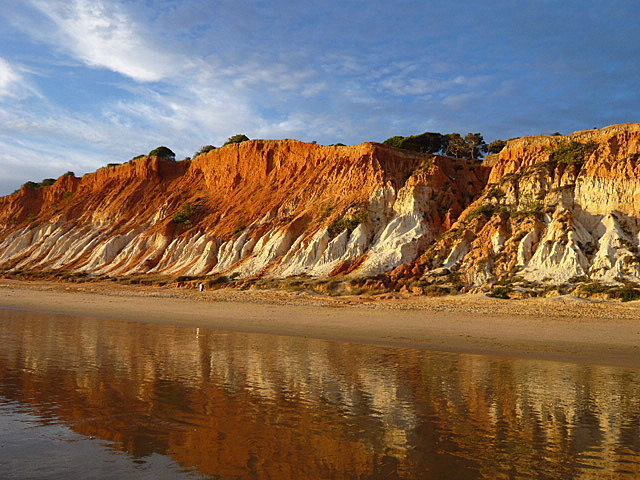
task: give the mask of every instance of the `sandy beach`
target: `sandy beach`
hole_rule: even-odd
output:
[[[164,287],[125,286],[108,283],[67,283],[0,280],[0,307],[123,320],[204,327],[222,330],[296,336],[434,350],[612,365],[640,368],[640,302],[624,303],[588,300],[568,296],[522,300],[498,300],[479,295],[467,295],[434,298],[393,294],[373,296],[334,297],[279,291],[241,291],[229,289],[202,292]]]

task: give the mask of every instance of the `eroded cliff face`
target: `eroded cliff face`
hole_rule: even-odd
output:
[[[481,286],[507,279],[556,285],[592,280],[608,283],[640,280],[640,124],[624,124],[597,130],[581,131],[568,136],[547,136],[527,137],[511,141],[498,157],[490,160],[493,165],[487,186],[480,197],[463,212],[457,222],[414,263],[396,269],[391,276],[402,283],[409,278],[422,278],[424,282],[461,282],[466,285]]]
[[[372,143],[348,147],[327,147],[290,140],[276,141],[253,141],[223,147],[189,161],[173,162],[147,156],[121,165],[104,168],[80,178],[64,175],[51,186],[34,189],[24,186],[20,191],[0,199],[0,267],[5,269],[56,270],[113,275],[210,275],[220,272],[244,277],[262,275],[281,277],[304,274],[324,276],[345,273],[369,275],[385,272],[413,260],[450,227],[486,184],[490,169],[470,161],[422,155]]]
[[[625,124],[563,136],[526,137],[510,141],[504,151],[481,164],[467,160],[424,155],[372,143],[348,147],[321,146],[295,141],[251,141],[216,149],[191,161],[175,162],[146,157],[77,178],[63,175],[54,185],[37,189],[26,187],[0,200],[0,269],[58,270],[102,275],[210,275],[221,273],[244,277],[328,276],[346,274],[368,276],[387,272],[395,286],[453,284],[472,288],[495,284],[505,280],[556,285],[594,280],[605,283],[640,282],[640,124]]]

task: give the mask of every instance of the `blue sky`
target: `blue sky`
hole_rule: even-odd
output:
[[[487,140],[534,134],[572,131],[640,120],[640,2],[636,0],[583,0],[385,1],[103,0],[10,0],[0,5],[0,194],[8,194],[26,181],[58,176],[70,169],[80,175],[111,162],[122,162],[162,144],[172,148],[180,160],[207,144],[221,145],[231,134],[244,133],[253,138],[291,138],[328,144],[339,142],[350,144],[424,132],[482,132]]]

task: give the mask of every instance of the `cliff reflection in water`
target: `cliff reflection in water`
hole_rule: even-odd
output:
[[[565,479],[636,478],[640,475],[640,372],[616,368],[438,353],[275,336],[228,333],[202,329],[110,321],[0,310],[0,402],[20,402],[45,423],[59,422],[81,434],[113,442],[114,447],[142,460],[152,454],[168,455],[180,465],[225,478],[318,479],[445,478],[450,479],[559,478]]]

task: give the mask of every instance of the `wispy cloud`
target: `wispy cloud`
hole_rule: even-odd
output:
[[[4,194],[10,193],[27,181],[39,181],[45,178],[56,178],[67,171],[73,171],[79,175],[95,170],[97,166],[101,166],[111,161],[111,157],[99,151],[93,151],[82,145],[71,144],[66,141],[57,143],[46,137],[34,138],[30,137],[17,141],[15,137],[0,135],[0,148],[2,152],[0,164],[0,191]]]
[[[32,96],[42,97],[40,93],[34,85],[28,80],[27,76],[29,72],[23,67],[12,64],[0,56],[0,99],[19,100]]]
[[[55,2],[39,0],[32,0],[33,6],[52,21],[53,32],[46,32],[48,37],[56,40],[59,46],[90,66],[109,69],[138,81],[149,82],[161,80],[176,69],[176,59],[170,55],[155,48],[144,34],[145,28],[130,17],[121,4],[115,1],[85,0],[71,0],[63,2]]]
[[[0,57],[0,97],[7,96],[14,96],[16,93],[16,88],[23,77],[4,59]]]

